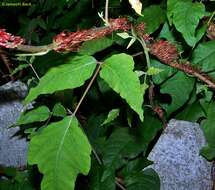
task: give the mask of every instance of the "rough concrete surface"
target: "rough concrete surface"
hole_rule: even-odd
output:
[[[19,116],[23,108],[23,106],[21,102],[27,92],[27,88],[23,83],[16,81],[18,82],[12,83],[13,82],[7,83],[7,84],[0,87],[0,166],[15,167],[20,167],[25,166],[27,161],[26,157],[27,153],[27,143],[25,139],[19,139],[19,137],[12,137],[19,129],[18,127],[14,128],[7,128],[10,126],[15,123]]]
[[[199,149],[206,144],[204,136],[202,131],[199,125],[194,123],[183,121],[171,120],[168,125],[164,132],[159,139],[149,156],[148,159],[154,161],[154,163],[151,167],[156,170],[160,177],[161,181],[161,190],[212,190],[211,169],[212,164],[208,162],[202,157],[199,154]]]

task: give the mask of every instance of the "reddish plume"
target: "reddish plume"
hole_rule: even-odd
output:
[[[163,62],[167,64],[171,63],[172,62],[177,60],[179,56],[177,50],[177,49],[174,45],[167,41],[161,40],[159,40],[157,41],[152,44],[151,43],[150,49],[150,53],[154,55],[158,58]]]
[[[129,30],[131,26],[127,19],[128,18],[120,18],[116,19],[110,19],[109,24],[111,25],[110,26],[94,29],[90,29],[74,32],[62,32],[56,36],[55,36],[53,41],[54,41],[55,46],[54,50],[59,52],[66,51],[78,51],[78,50],[80,46],[83,42],[91,40],[100,38],[110,34],[114,31],[118,30],[122,30],[125,31]]]
[[[150,35],[145,33],[145,23],[142,22],[134,26],[135,31],[138,36],[144,39],[144,41],[149,42],[150,42],[154,39],[151,37],[150,36]]]
[[[24,39],[18,36],[13,36],[12,34],[8,33],[7,33],[5,29],[0,29],[0,46],[6,48],[14,48],[21,44],[22,44],[26,41]]]

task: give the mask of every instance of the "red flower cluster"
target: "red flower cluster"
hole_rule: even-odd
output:
[[[179,56],[177,50],[177,49],[174,45],[167,41],[162,40],[158,40],[160,41],[157,41],[152,44],[151,43],[150,49],[150,53],[154,55],[158,58],[163,62],[167,64],[171,64],[170,63],[177,60]]]
[[[131,27],[131,22],[130,24],[127,18],[118,18],[116,19],[110,19],[109,21],[110,27],[112,30],[113,31],[119,30],[128,31]]]
[[[151,37],[150,36],[150,35],[145,33],[145,24],[142,22],[134,26],[134,28],[136,32],[136,34],[140,37],[144,39],[144,41],[149,42],[150,42],[154,39]]]
[[[26,41],[24,39],[18,36],[14,36],[9,33],[5,32],[5,29],[0,29],[0,46],[6,48],[14,48],[21,44],[22,44]]]
[[[128,18],[119,18],[117,19],[110,19],[109,24],[111,25],[109,26],[95,29],[91,29],[74,32],[62,32],[56,36],[55,36],[53,41],[54,41],[55,46],[54,50],[59,52],[66,51],[78,51],[79,48],[81,44],[82,43],[86,41],[87,41],[100,38],[110,34],[114,31],[119,30],[121,30],[125,31],[129,30],[131,26],[127,19]]]

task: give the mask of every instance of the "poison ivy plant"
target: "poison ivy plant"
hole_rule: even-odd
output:
[[[67,114],[65,109],[63,105],[59,103],[56,103],[53,108],[52,113],[53,116],[61,117],[65,117]]]
[[[205,14],[205,9],[204,4],[200,3],[194,3],[190,1],[186,1],[182,0],[183,1],[178,1],[173,4],[175,2],[171,2],[169,5],[170,15],[172,15],[172,19],[173,23],[178,31],[181,32],[188,45],[193,46],[197,43],[197,38],[196,40],[195,32],[200,20]]]
[[[215,55],[215,41],[211,41],[207,42],[199,44],[193,52],[191,62],[192,60],[192,63],[200,67],[204,71],[210,71],[215,69],[215,65],[213,59],[214,61]]]
[[[103,125],[104,125],[109,123],[118,117],[120,110],[118,109],[115,109],[111,110],[108,114],[108,115],[106,119],[102,124]]]
[[[18,122],[17,120],[17,125],[21,125],[30,123],[44,121],[48,119],[50,115],[50,111],[48,107],[44,106],[41,106],[33,110],[23,114],[20,116]]]
[[[144,22],[146,26],[146,32],[150,34],[157,30],[161,24],[165,21],[165,16],[166,18],[165,11],[158,5],[151,5],[143,10],[142,14],[144,15],[143,17],[139,17],[137,21],[140,22]]]
[[[68,89],[72,89],[81,86],[84,82],[91,77],[96,66],[96,61],[93,57],[87,56],[81,56],[72,59],[66,64],[60,66],[56,68],[52,68],[39,82],[38,86],[35,87],[30,90],[29,95],[25,98],[25,103],[29,103],[40,95],[43,94],[50,94],[56,91]]]
[[[113,43],[114,41],[112,39],[108,38],[104,37],[106,38],[98,39],[94,40],[83,43],[83,44],[80,49],[79,53],[85,55],[92,55],[107,48],[108,47],[110,47]]]
[[[105,169],[101,179],[102,181],[106,180],[109,176],[113,175],[116,169],[118,169],[123,166],[124,162],[126,161],[122,159],[130,159],[134,158],[141,152],[142,152],[145,146],[141,141],[140,139],[136,138],[131,133],[130,134],[128,129],[124,128],[118,129],[112,133],[111,137],[105,142],[103,150],[104,152],[104,157],[103,161]]]
[[[118,189],[137,190],[160,190],[160,180],[158,175],[153,169],[145,169],[148,165],[153,164],[147,157],[171,118],[187,120],[200,123],[204,132],[207,142],[200,152],[202,156],[211,161],[215,160],[214,115],[214,94],[215,84],[214,63],[215,55],[214,30],[215,20],[214,15],[215,5],[214,1],[169,0],[165,1],[113,0],[109,1],[75,0],[32,0],[32,6],[13,9],[1,7],[0,18],[0,25],[4,26],[6,30],[0,28],[0,47],[5,49],[0,51],[1,62],[0,67],[1,84],[14,80],[19,79],[29,85],[29,92],[24,101],[25,105],[25,110],[15,124],[21,126],[20,134],[29,140],[28,165],[24,169],[28,170],[20,173],[16,168],[14,173],[0,167],[0,189],[65,190],[83,189],[98,190],[114,190]],[[17,100],[17,95],[3,95],[0,88],[0,99]],[[26,105],[30,103],[31,109]],[[8,54],[6,49],[11,49]]]
[[[202,126],[206,139],[208,143],[208,146],[203,147],[201,150],[201,154],[209,160],[213,160],[215,157],[215,140],[214,123],[214,104],[215,106],[214,102],[212,102],[208,105],[206,114],[207,116],[207,118],[204,122],[203,120]]]
[[[167,112],[169,114],[175,111],[179,108],[184,104],[185,104],[189,97],[193,89],[194,85],[194,79],[187,76],[183,73],[181,72],[177,72],[176,74],[164,83],[161,86],[161,93],[165,94],[169,94],[171,97],[171,103],[168,105],[163,105],[164,108]]]
[[[149,169],[135,173],[131,173],[130,175],[126,176],[125,181],[126,186],[128,190],[140,190],[144,189],[153,190],[159,190],[160,188],[160,182],[158,174],[155,171],[151,169]]]
[[[120,96],[126,100],[133,110],[137,112],[141,120],[143,120],[143,111],[142,107],[143,101],[143,94],[141,90],[140,82],[137,75],[136,74],[133,70],[134,70],[134,64],[133,59],[131,56],[124,54],[117,54],[119,55],[114,55],[104,61],[104,64],[100,73],[101,78],[103,78],[109,85],[115,91],[120,94]]]
[[[73,116],[68,116],[70,117],[65,117],[62,121],[56,122],[49,125],[45,128],[37,135],[32,138],[30,144],[29,149],[28,160],[29,164],[37,164],[39,169],[44,175],[44,177],[41,185],[42,189],[53,190],[74,189],[76,177],[80,173],[87,175],[90,169],[90,161],[91,147],[85,135],[79,126],[77,119]]]

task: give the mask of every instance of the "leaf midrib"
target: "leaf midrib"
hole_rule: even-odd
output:
[[[68,126],[67,126],[60,142],[60,145],[58,149],[56,154],[56,158],[54,172],[54,176],[55,176],[54,179],[58,179],[58,175],[55,174],[59,173],[57,172],[58,168],[59,157],[60,153],[62,150],[63,145],[65,141],[66,136],[69,129],[72,121],[74,117],[73,115],[72,115],[68,123]],[[54,180],[55,182],[56,188],[54,189],[58,190],[58,180]]]

